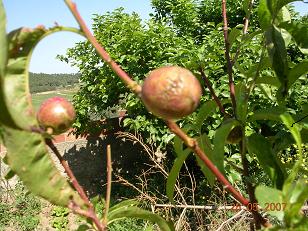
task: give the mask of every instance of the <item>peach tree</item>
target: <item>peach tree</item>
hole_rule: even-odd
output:
[[[228,28],[227,8],[226,1],[222,0],[222,25],[203,22],[192,0],[179,0],[167,4],[165,13],[157,16],[172,15],[171,22],[150,20],[146,32],[136,15],[130,16],[118,10],[117,27],[105,16],[97,16],[94,25],[94,35],[101,27],[100,20],[104,21],[104,34],[96,39],[87,27],[73,2],[64,0],[80,26],[80,29],[57,26],[50,28],[39,26],[33,29],[21,28],[7,34],[5,27],[5,14],[1,1],[0,10],[0,106],[1,138],[7,149],[5,160],[12,170],[8,176],[17,174],[31,192],[46,199],[54,204],[68,207],[74,212],[88,218],[89,223],[99,230],[106,230],[110,223],[124,217],[135,217],[149,220],[158,224],[161,230],[175,230],[172,223],[151,212],[138,208],[136,201],[128,200],[109,208],[111,175],[110,146],[107,150],[108,173],[106,201],[103,216],[98,213],[53,143],[50,133],[40,126],[32,106],[28,83],[28,66],[32,52],[37,43],[50,34],[60,31],[70,31],[87,37],[87,42],[80,44],[62,59],[69,62],[70,56],[81,57],[72,62],[80,68],[84,81],[90,81],[84,93],[78,97],[97,95],[100,100],[114,104],[121,94],[125,105],[138,113],[144,110],[141,100],[150,111],[161,119],[154,118],[151,127],[166,125],[158,134],[165,135],[167,127],[175,136],[172,142],[176,156],[166,184],[168,199],[173,202],[174,186],[184,161],[193,153],[199,166],[211,186],[217,181],[229,192],[233,199],[244,206],[252,213],[256,228],[263,226],[270,230],[305,230],[308,220],[300,211],[307,198],[308,188],[303,168],[305,152],[304,145],[307,141],[307,101],[303,100],[296,108],[288,102],[289,94],[295,91],[291,88],[300,83],[307,84],[306,75],[308,71],[307,44],[308,30],[307,24],[292,19],[290,12],[286,6],[291,0],[260,0],[256,7],[252,0],[244,0],[240,10],[244,17],[244,23]],[[247,191],[248,199],[231,184],[232,178],[231,169],[226,168],[225,146],[230,142],[240,154],[240,172]],[[177,66],[172,73],[166,74],[172,67],[162,68],[164,78],[156,77],[158,90],[153,91],[155,84],[138,85],[144,80],[143,73],[157,73],[154,69],[167,65]],[[257,163],[270,180],[266,187],[253,181],[249,166]],[[280,155],[287,147],[295,145],[298,157],[296,164],[288,166],[281,162]],[[266,211],[279,220],[279,225],[273,227],[261,213],[271,203],[283,205],[283,208]],[[70,182],[60,175],[49,155],[47,147],[51,149],[60,161],[69,177]],[[206,87],[199,108],[187,119],[178,121],[174,120],[191,112],[198,104],[201,86]],[[189,83],[183,79],[183,67],[189,69],[188,74],[193,76]],[[248,30],[251,17],[258,22],[259,26]],[[266,130],[260,121],[267,121],[266,126],[272,126],[270,135],[266,134]],[[191,25],[187,35],[182,30],[184,25]],[[105,44],[113,55],[108,54],[101,44]],[[164,47],[158,53],[154,53],[155,47]],[[131,100],[134,93],[141,101]],[[165,143],[174,137],[167,134]],[[300,54],[292,58],[290,51]],[[153,1],[154,5],[163,3],[163,1]],[[196,33],[200,33],[198,38],[190,37]],[[197,1],[202,7],[206,1]],[[209,126],[212,117],[216,123]],[[82,120],[78,120],[78,126],[82,127]],[[77,113],[81,114],[82,108],[77,108]],[[251,204],[260,204],[252,209]],[[163,94],[154,97],[150,94]],[[171,26],[178,24],[178,29]],[[130,35],[121,36],[122,32]],[[147,48],[152,46],[152,53]]]

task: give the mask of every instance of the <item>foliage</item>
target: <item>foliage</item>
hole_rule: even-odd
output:
[[[55,74],[35,73],[31,73],[30,71],[29,76],[29,84],[31,92],[31,93],[35,93],[47,91],[50,91],[58,89],[70,87],[71,88],[78,84],[79,80],[79,74]]]
[[[57,230],[67,230],[68,220],[69,209],[63,207],[57,206],[55,207],[54,207],[51,213],[52,218],[51,223],[52,223],[52,227],[56,229]]]
[[[0,201],[0,228],[1,230],[9,226],[18,227],[18,230],[24,231],[28,231],[33,230],[38,226],[39,222],[39,218],[38,216],[41,210],[41,205],[40,200],[26,190],[22,184],[19,182],[14,190],[14,195],[15,197],[13,201],[14,202]]]

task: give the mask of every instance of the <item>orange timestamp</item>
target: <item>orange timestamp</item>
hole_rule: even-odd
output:
[[[263,208],[262,209],[265,211],[284,211],[286,207],[287,203],[283,203],[277,202],[275,203],[265,203]],[[257,211],[261,208],[260,205],[257,203],[249,203],[246,207],[247,210],[250,211]],[[242,209],[242,205],[238,204],[233,204],[231,210],[240,210]]]

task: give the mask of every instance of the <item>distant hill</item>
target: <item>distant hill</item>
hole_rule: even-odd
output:
[[[79,81],[80,74],[55,74],[35,73],[31,73],[31,71],[29,75],[30,89],[31,93],[36,93],[41,92],[50,91],[63,88],[73,87],[77,85]]]

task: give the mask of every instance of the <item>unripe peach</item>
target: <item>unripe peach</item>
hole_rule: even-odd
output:
[[[197,78],[188,70],[184,68],[176,66],[166,66],[153,70],[145,80],[142,87],[141,97],[147,109],[155,115],[164,119],[179,119],[190,114],[195,110],[199,103],[202,92],[200,84]]]
[[[73,106],[70,102],[65,99],[61,97],[52,97],[43,102],[39,109],[37,113],[37,119],[41,127],[43,127],[49,133],[54,134],[52,135],[60,134],[68,130],[71,126],[74,121],[76,116],[75,111]]]

